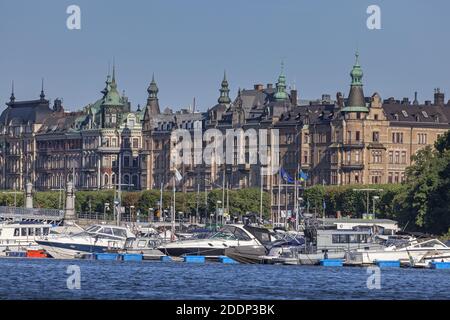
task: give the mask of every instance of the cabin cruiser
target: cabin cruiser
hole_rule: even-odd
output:
[[[0,223],[0,256],[5,256],[8,251],[20,251],[25,252],[28,250],[37,250],[42,249],[35,241],[43,236],[47,236],[52,228],[52,224],[42,223],[20,222],[13,222],[11,223]]]
[[[44,250],[54,258],[59,259],[72,259],[83,254],[94,253],[100,253],[123,249],[128,238],[136,238],[134,234],[126,228],[113,225],[93,225],[80,233],[72,234],[61,234],[49,235],[36,241]]]
[[[160,259],[160,257],[165,255],[161,251],[157,249],[165,240],[158,232],[157,230],[151,227],[141,227],[135,238],[130,237],[126,241],[123,249],[123,253],[138,254],[143,254],[143,260],[155,260]]]
[[[287,252],[291,252],[304,245],[305,241],[303,234],[295,232],[281,232],[274,229],[272,236],[275,240],[260,245],[246,246],[239,246],[227,248],[225,251],[225,255],[240,263],[249,264],[253,264],[264,263],[271,264],[273,259],[279,258],[281,256],[285,256]]]
[[[392,260],[414,264],[426,261],[448,259],[450,256],[450,248],[439,240],[437,239],[419,240],[415,238],[409,239],[411,240],[391,244],[377,250],[367,249],[359,249],[352,252],[348,255],[347,259],[349,263],[360,264],[373,264],[377,261],[394,261]]]
[[[226,248],[235,247],[260,247],[274,240],[268,229],[258,227],[249,225],[236,224],[224,225],[218,232],[207,238],[177,241],[161,245],[158,249],[167,255],[174,256],[196,255],[213,256],[224,256]]]

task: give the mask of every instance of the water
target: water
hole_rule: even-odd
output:
[[[0,299],[232,299],[419,299],[450,299],[450,270],[408,269],[381,269],[381,290],[368,290],[367,285],[368,274],[366,268],[327,268],[314,266],[226,265],[215,263],[198,264],[150,262],[125,262],[113,261],[57,260],[49,259],[41,260],[0,258]],[[67,289],[67,268],[71,265],[79,265],[81,272],[81,290],[71,290]]]

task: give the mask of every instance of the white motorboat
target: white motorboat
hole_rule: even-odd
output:
[[[219,231],[208,238],[177,241],[161,245],[158,249],[167,255],[172,256],[199,255],[209,256],[213,257],[225,255],[225,249],[232,247],[247,246],[260,246],[270,242],[273,240],[268,229],[248,225],[236,224],[230,224],[222,227]]]
[[[72,259],[83,254],[96,253],[100,253],[124,249],[127,239],[135,238],[135,235],[127,228],[109,225],[94,225],[79,233],[75,234],[50,235],[36,241],[44,250],[54,258],[59,259]]]
[[[42,223],[20,222],[14,222],[10,223],[4,223],[0,224],[0,256],[4,256],[9,251],[20,251],[25,252],[28,250],[36,250],[43,249],[37,244],[36,240],[48,235],[52,227],[52,224]]]
[[[431,239],[420,241],[414,238],[413,239],[402,244],[396,244],[388,246],[384,248],[373,250],[360,249],[350,252],[347,257],[347,262],[357,264],[373,264],[379,261],[396,261],[412,263],[426,260],[427,257],[431,259],[439,259],[439,257],[446,257],[450,256],[450,247],[449,247],[437,239]]]

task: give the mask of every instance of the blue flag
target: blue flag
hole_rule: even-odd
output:
[[[299,180],[303,182],[303,181],[307,181],[309,177],[308,174],[302,171],[300,171],[299,176],[298,175]]]
[[[294,181],[284,169],[285,168],[281,168],[280,171],[281,176],[285,182],[286,181],[288,183],[294,183]]]

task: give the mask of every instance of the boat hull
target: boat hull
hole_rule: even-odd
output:
[[[263,246],[259,246],[241,246],[233,247],[225,249],[224,254],[228,257],[243,264],[256,264],[263,263],[262,257],[267,253],[267,249]]]
[[[109,247],[94,245],[85,245],[70,243],[70,244],[53,241],[43,241],[37,241],[40,246],[53,258],[58,259],[74,259],[82,254],[93,253],[104,253],[109,251]]]
[[[182,256],[191,255],[212,256],[224,256],[225,254],[225,250],[226,248],[196,247],[161,247],[157,249],[162,252],[164,254],[170,256]]]

